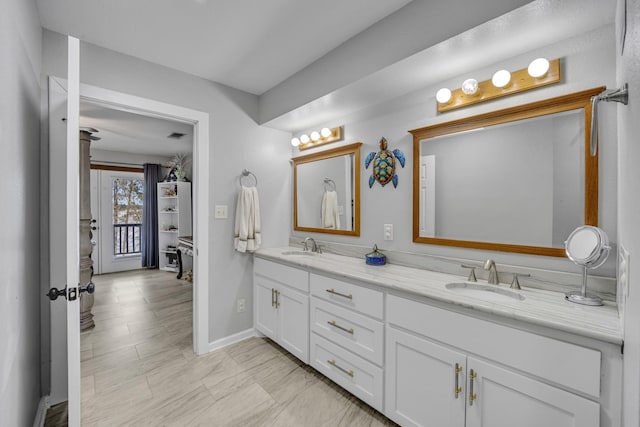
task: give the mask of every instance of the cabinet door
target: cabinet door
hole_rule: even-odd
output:
[[[503,368],[469,357],[467,361],[468,378],[467,389],[467,427],[538,427],[542,426],[565,427],[599,427],[600,404],[574,394],[540,382]],[[477,376],[473,380],[473,391],[475,399],[470,399],[472,370]]]
[[[453,427],[463,427],[465,423],[465,355],[451,350],[426,340],[387,326],[385,399],[386,399],[385,415],[404,426]],[[456,391],[456,382],[460,388]]]
[[[309,364],[309,296],[284,286],[278,288],[277,302],[278,308],[278,332],[279,338],[278,342],[285,348],[305,363]]]
[[[267,279],[256,275],[254,278],[254,320],[256,329],[265,335],[277,341],[277,309],[275,303],[275,285]]]

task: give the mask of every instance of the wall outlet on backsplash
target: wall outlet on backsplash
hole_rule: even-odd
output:
[[[628,298],[629,292],[629,286],[628,282],[629,272],[629,254],[623,245],[619,245],[618,258],[618,276],[620,284],[620,289],[624,296]]]
[[[392,241],[393,239],[393,224],[384,224],[384,240],[387,241]]]

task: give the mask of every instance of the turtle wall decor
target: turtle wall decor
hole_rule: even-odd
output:
[[[380,152],[372,152],[368,154],[365,160],[365,169],[368,169],[369,165],[373,162],[373,172],[369,179],[369,186],[371,189],[375,181],[378,181],[383,187],[391,181],[396,189],[398,182],[398,177],[395,172],[396,170],[396,158],[403,169],[405,165],[405,157],[402,151],[395,149],[392,151],[387,150],[387,141],[383,136],[379,142]]]

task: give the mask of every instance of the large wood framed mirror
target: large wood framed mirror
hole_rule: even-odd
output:
[[[578,225],[598,225],[598,157],[589,155],[591,123],[591,97],[602,92],[604,86],[580,92],[409,131],[413,136],[413,242],[560,257],[565,257],[564,240]]]
[[[298,157],[292,159],[294,167],[294,201],[293,205],[294,223],[294,230],[312,232],[356,236],[360,236],[360,148],[363,143],[355,143],[333,149]]]

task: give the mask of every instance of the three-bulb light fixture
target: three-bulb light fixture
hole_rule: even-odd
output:
[[[303,134],[298,137],[292,137],[291,142],[292,146],[297,147],[302,150],[332,142],[338,141],[342,139],[342,127],[337,127],[331,128],[325,127],[318,131],[314,131],[307,134]]]
[[[513,72],[503,69],[495,72],[491,80],[480,82],[473,78],[465,79],[459,89],[452,91],[448,88],[442,88],[436,92],[437,110],[443,112],[488,100],[559,82],[560,78],[560,59],[550,61],[545,58],[537,58],[531,62],[527,68]]]

